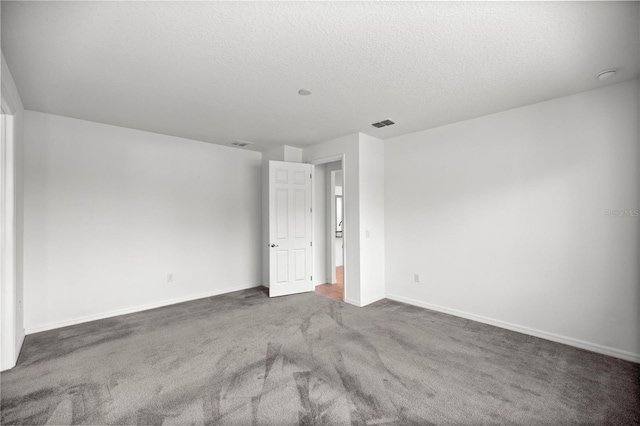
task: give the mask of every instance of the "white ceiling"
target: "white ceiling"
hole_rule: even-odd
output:
[[[640,77],[640,19],[638,2],[339,2],[322,3],[296,2],[2,2],[2,49],[27,109],[227,145],[237,139],[253,142],[251,149],[262,150],[281,144],[305,146],[359,131],[383,139]],[[597,72],[614,67],[621,69],[615,77],[603,83],[595,78]],[[388,117],[398,124],[378,130],[369,125]],[[301,87],[313,92],[309,97],[297,95]]]

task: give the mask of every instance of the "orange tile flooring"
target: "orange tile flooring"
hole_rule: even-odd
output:
[[[334,300],[343,301],[344,297],[343,276],[343,266],[336,267],[336,284],[325,284],[319,285],[315,287],[315,292],[320,295]]]

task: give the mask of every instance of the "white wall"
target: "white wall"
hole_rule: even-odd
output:
[[[639,226],[637,216],[607,217],[606,210],[639,210],[638,81],[620,84],[391,139],[385,140],[386,278],[389,297],[629,359],[640,360]],[[420,283],[414,282],[414,273],[420,273]]]
[[[284,144],[283,149],[283,161],[301,163],[302,161],[302,148],[292,147]]]
[[[360,231],[361,281],[366,284],[362,285],[361,303],[365,305],[381,299],[385,297],[385,235],[384,150],[384,144],[382,140],[360,133],[360,166],[359,170],[360,188]]]
[[[2,166],[2,182],[6,203],[3,207],[6,218],[2,235],[4,247],[4,267],[0,281],[1,292],[0,305],[0,329],[2,337],[0,341],[0,371],[12,368],[16,363],[25,336],[23,318],[23,220],[24,202],[23,179],[23,149],[24,109],[16,86],[5,58],[1,54],[1,69],[0,74],[2,102],[2,108],[6,115],[6,123],[9,130]]]
[[[343,265],[342,254],[342,238],[336,238],[334,239],[334,243],[335,257],[336,267],[342,266]]]
[[[30,111],[25,113],[25,322],[27,333],[140,309],[256,286],[260,284],[261,228],[260,153]],[[167,274],[173,274],[173,283],[167,283]]]

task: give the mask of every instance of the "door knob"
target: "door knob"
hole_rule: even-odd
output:
[[[271,248],[278,247],[278,245],[276,244],[271,244],[270,246]]]

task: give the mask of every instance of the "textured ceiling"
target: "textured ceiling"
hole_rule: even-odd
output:
[[[263,150],[283,143],[300,147],[360,131],[383,139],[636,78],[640,75],[639,2],[339,2],[324,3],[292,2],[2,2],[2,48],[26,108],[39,111],[226,145],[237,139],[253,142],[252,149]],[[621,69],[615,77],[603,83],[595,78],[597,72],[614,67]],[[391,118],[398,124],[376,130],[369,123]],[[301,87],[313,91],[311,96],[297,95]]]

